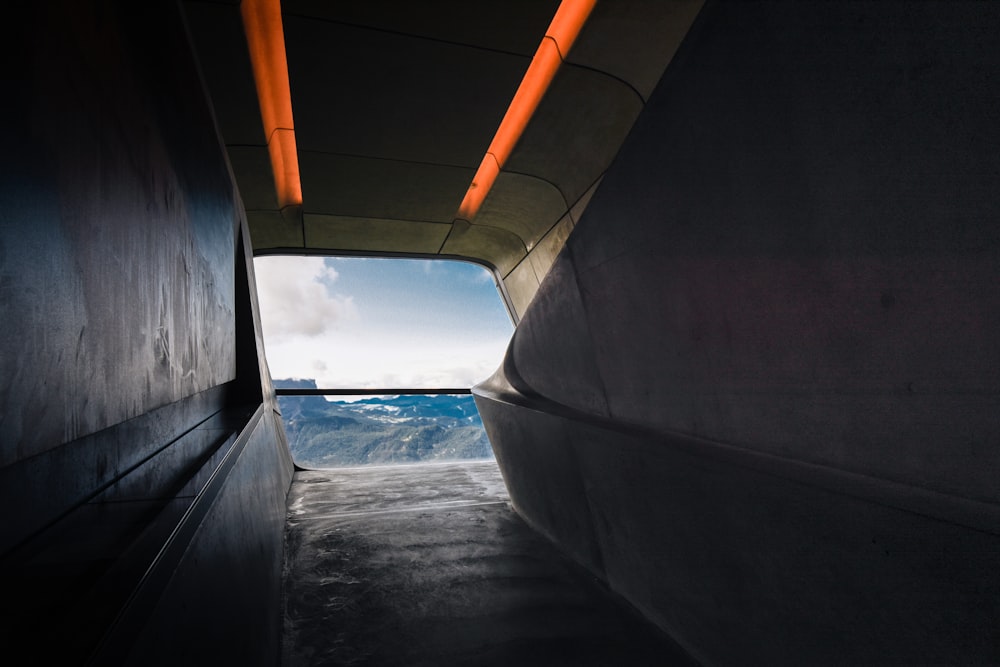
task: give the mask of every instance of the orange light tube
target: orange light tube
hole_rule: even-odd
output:
[[[271,160],[279,208],[302,204],[302,196],[294,129],[286,55],[280,6],[280,0],[242,0],[240,8],[248,44],[264,128]]]
[[[494,155],[501,166],[505,164],[517,141],[533,115],[544,94],[547,90],[562,62],[559,51],[554,40],[546,36],[542,41],[527,70],[511,103],[506,112],[502,122],[487,151]]]
[[[550,37],[557,43],[563,58],[568,54],[586,21],[595,5],[597,0],[563,0],[546,32],[546,36]]]
[[[496,159],[491,153],[487,153],[484,158],[473,179],[460,206],[456,218],[469,221],[475,216],[499,173],[500,167]]]
[[[575,41],[592,10],[597,0],[563,0],[560,5],[541,42],[488,149],[487,153],[471,183],[455,217],[469,221],[475,217],[500,171],[506,162],[552,81],[559,67]]]

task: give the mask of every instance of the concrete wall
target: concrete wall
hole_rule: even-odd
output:
[[[6,105],[3,193],[3,310],[18,316],[3,318],[4,373],[1,465],[18,461],[234,379],[234,231],[239,223],[236,198],[197,79],[185,48],[165,27],[129,34],[163,12],[135,10],[123,32],[113,7],[67,4],[36,12],[47,39],[25,40],[10,67],[26,79],[10,88],[21,91],[17,104]]]
[[[503,370],[477,390],[486,424],[519,512],[605,579],[706,663],[1000,662],[1000,578],[992,564],[1000,553],[1000,446],[1000,198],[999,49],[1000,8],[991,3],[719,2],[706,5],[515,332]]]
[[[36,544],[66,537],[65,525],[80,521],[109,490],[129,485],[159,494],[210,453],[208,419],[265,403],[263,417],[189,551],[212,550],[213,558],[193,574],[186,571],[167,584],[156,622],[161,631],[177,621],[208,623],[222,613],[244,628],[243,647],[261,663],[276,659],[282,521],[291,466],[262,355],[244,214],[193,57],[181,11],[175,2],[125,3],[98,1],[49,3],[27,10],[4,44],[4,90],[13,93],[4,105],[0,189],[0,476],[0,551],[5,581],[45,576]],[[108,530],[109,508],[90,529],[78,522],[81,537],[57,550],[50,569],[73,571],[73,547],[83,553]],[[233,639],[222,635],[196,637],[180,632],[159,656]],[[254,581],[232,578],[231,562],[245,562]],[[211,581],[215,604],[198,606],[199,591]],[[166,501],[132,494],[134,504]],[[45,629],[58,638],[59,627]]]
[[[207,514],[158,602],[130,648],[126,662],[138,666],[192,664],[221,665],[274,665],[279,663],[282,615],[278,603],[281,592],[283,555],[281,538],[285,527],[285,501],[292,473],[280,420],[272,417],[257,421],[240,458],[227,479],[225,488]]]
[[[600,181],[598,180],[554,226],[533,245],[529,248],[527,253],[510,272],[503,277],[504,287],[510,298],[516,318],[521,318],[537,292],[540,284],[551,268],[566,241]]]

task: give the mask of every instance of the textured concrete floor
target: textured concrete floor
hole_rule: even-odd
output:
[[[286,545],[283,662],[287,666],[314,665],[430,666],[683,665],[692,664],[677,647],[532,530],[510,509],[500,474],[494,461],[362,468],[297,473],[290,492]]]

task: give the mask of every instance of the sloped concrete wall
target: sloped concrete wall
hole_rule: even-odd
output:
[[[264,414],[209,517],[191,545],[190,554],[212,552],[212,558],[193,573],[185,571],[169,584],[155,622],[164,633],[181,618],[161,660],[233,638],[187,634],[191,622],[210,624],[222,614],[245,631],[242,648],[263,664],[277,659],[282,520],[292,466],[263,359],[244,214],[190,47],[181,11],[176,2],[133,3],[96,1],[47,3],[26,9],[4,43],[3,157],[0,172],[0,419],[0,557],[28,542],[221,411],[266,403]],[[171,464],[156,473],[164,479],[182,478],[192,460],[166,454]],[[4,577],[17,578],[20,557],[3,561]],[[244,563],[248,577],[231,576],[234,562]],[[197,604],[209,584],[214,605]],[[57,556],[73,571],[70,552]]]
[[[24,25],[30,37],[14,47],[11,90],[21,91],[17,104],[5,105],[3,203],[3,309],[4,375],[1,465],[27,458],[234,379],[234,235],[239,223],[238,202],[187,47],[177,21],[150,29],[173,6],[168,3],[129,10],[110,3],[59,3],[34,11],[36,22]]]
[[[717,2],[706,5],[514,334],[502,372],[476,390],[484,419],[519,512],[599,574],[706,663],[1000,662],[1000,579],[989,563],[1000,551],[1000,496],[995,480],[1000,463],[1000,237],[998,86],[1000,8],[990,3]]]
[[[264,417],[254,427],[242,455],[225,482],[225,488],[208,513],[169,582],[128,652],[127,665],[229,664],[252,665],[275,665],[279,663],[282,614],[277,603],[281,594],[283,552],[281,539],[285,526],[285,501],[290,483],[291,472],[280,419]]]

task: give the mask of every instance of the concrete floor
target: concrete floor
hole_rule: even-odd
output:
[[[483,666],[693,665],[680,649],[611,593],[594,577],[563,556],[512,512],[497,465],[492,461],[297,472],[290,491],[285,563],[283,661],[284,665]]]

